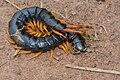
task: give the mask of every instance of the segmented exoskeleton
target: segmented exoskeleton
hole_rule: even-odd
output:
[[[9,25],[9,29],[8,31],[11,38],[16,44],[22,47],[27,50],[38,52],[38,51],[43,52],[49,51],[57,47],[64,42],[67,41],[70,43],[73,43],[75,47],[78,51],[85,51],[86,49],[86,45],[85,40],[79,33],[79,31],[78,31],[67,29],[67,25],[64,23],[62,23],[53,16],[51,12],[47,11],[45,8],[33,7],[29,7],[31,8],[26,8],[19,11],[15,13],[11,20],[10,19]],[[35,26],[37,25],[39,31],[40,26],[39,25],[41,24],[37,24],[39,20],[44,26],[45,24],[45,27],[49,32],[52,31],[50,34],[44,36],[41,34],[33,34],[37,36],[33,36],[32,33],[32,32],[27,31],[26,28],[35,29],[34,27],[29,27],[28,24],[30,21],[34,23],[31,25]],[[34,24],[36,21],[36,25]]]

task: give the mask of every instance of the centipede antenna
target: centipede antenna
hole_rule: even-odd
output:
[[[13,6],[14,7],[18,9],[19,10],[21,10],[21,8],[16,5],[8,0],[4,0]]]

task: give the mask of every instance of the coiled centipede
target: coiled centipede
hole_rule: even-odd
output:
[[[85,32],[81,30],[73,30],[77,28],[77,29],[81,27],[78,26],[70,26],[62,22],[54,17],[53,14],[44,8],[35,7],[31,7],[29,8],[25,8],[15,13],[9,23],[8,32],[8,33],[10,37],[9,42],[15,44],[16,44],[21,47],[16,47],[16,48],[28,50],[28,51],[22,53],[39,52],[31,58],[29,59],[31,59],[43,53],[43,52],[50,51],[50,61],[52,61],[53,51],[57,46],[65,51],[65,53],[69,54],[68,48],[69,44],[69,43],[73,43],[75,47],[75,48],[78,52],[74,53],[76,54],[87,49],[85,39],[80,35],[82,34],[86,33]]]

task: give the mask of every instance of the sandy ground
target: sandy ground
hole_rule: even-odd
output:
[[[55,50],[55,55],[53,55],[60,59],[58,61],[54,59],[52,64],[49,63],[49,52],[45,53],[38,57],[29,61],[26,59],[29,58],[34,54],[26,55],[21,55],[15,58],[12,57],[15,52],[15,51],[7,41],[7,36],[6,31],[5,31],[8,25],[8,23],[14,13],[19,10],[2,0],[0,0],[0,80],[120,80],[120,76],[118,75],[109,74],[101,73],[87,71],[77,70],[68,68],[64,68],[66,64],[72,64],[80,66],[94,67],[106,69],[116,70],[120,71],[120,0],[105,0],[105,2],[98,2],[95,0],[43,0],[43,7],[47,8],[49,10],[53,10],[62,14],[65,16],[65,10],[67,7],[67,14],[68,16],[67,21],[68,19],[71,23],[78,24],[87,24],[91,25],[96,29],[97,35],[100,40],[98,41],[94,41],[93,40],[92,45],[96,46],[95,52],[90,53],[90,52],[81,53],[80,55],[72,55],[66,56],[63,51],[62,51],[58,49]],[[33,6],[39,6],[40,8],[40,0],[9,0],[12,2],[16,4],[21,8],[23,8]],[[105,27],[106,31],[102,28]]]

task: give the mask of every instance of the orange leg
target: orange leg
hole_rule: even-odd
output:
[[[33,19],[33,24],[36,29],[37,23],[35,20],[36,19]]]
[[[16,44],[15,43],[11,38],[8,38],[7,41],[12,44]]]
[[[74,25],[68,25],[67,28],[72,29],[86,29],[84,28],[91,29],[93,27],[91,26],[85,25],[87,26],[81,25],[78,26]]]
[[[9,26],[6,30],[6,32],[9,36],[10,35],[8,29],[9,31]]]
[[[16,45],[12,45],[12,47],[18,50],[23,49],[23,48]]]
[[[50,51],[50,63],[52,63],[53,56],[54,52],[52,48]]]
[[[61,33],[57,31],[52,29],[53,32],[58,35],[63,37],[63,38],[67,39],[66,36],[65,36]]]
[[[52,12],[52,14],[55,18],[59,18],[58,14],[54,12]]]
[[[35,31],[36,31],[36,27],[35,29],[34,25],[31,20],[29,22],[28,20],[27,26],[29,26],[29,28],[30,28]]]
[[[63,43],[63,45],[67,51],[68,54],[70,54],[68,46],[66,43],[67,42]]]
[[[61,23],[66,24],[68,24],[64,21],[66,20],[60,20]]]
[[[69,54],[65,47],[64,48],[63,44],[62,44],[57,47],[61,49],[66,53]]]
[[[37,20],[37,26],[36,26],[39,32],[41,32],[44,30],[41,31],[42,23],[41,24],[39,20]]]
[[[73,33],[84,34],[84,32],[83,31],[79,31],[71,29],[64,29],[60,31],[65,32]]]
[[[17,54],[31,54],[33,52],[31,51],[22,51]]]
[[[40,37],[42,34],[42,33],[37,32],[34,36]]]
[[[41,52],[39,52],[33,56],[27,60],[30,60],[37,57],[43,53]]]
[[[35,35],[37,33],[34,31],[30,30],[26,30],[26,32],[27,32],[31,35]]]
[[[49,36],[50,34],[45,25],[44,24],[43,28],[46,32]]]
[[[39,28],[42,33],[45,34],[45,31],[43,29],[43,23],[40,23],[40,24]]]

